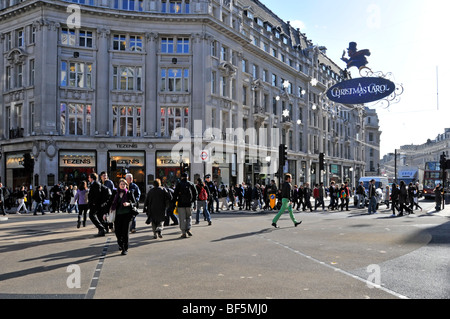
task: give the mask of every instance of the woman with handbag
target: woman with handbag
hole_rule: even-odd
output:
[[[128,254],[129,234],[130,224],[137,211],[136,206],[136,201],[134,197],[133,193],[128,191],[128,182],[124,179],[120,179],[119,183],[119,187],[115,196],[112,203],[111,209],[115,214],[114,226],[118,244],[123,256],[124,255]]]

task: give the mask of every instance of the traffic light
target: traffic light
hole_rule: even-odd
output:
[[[324,153],[320,153],[319,156],[319,169],[320,171],[324,171],[325,169],[324,157]]]
[[[450,167],[447,167],[447,162],[445,153],[443,153],[442,155],[441,153],[440,160],[440,166],[441,170],[445,170]]]
[[[189,164],[187,163],[182,163],[182,173],[187,173],[189,170]]]
[[[24,158],[23,165],[24,167],[27,172],[32,173],[34,172],[34,167],[35,163],[33,158],[32,157],[30,153],[26,153],[24,154]]]
[[[280,166],[284,166],[286,161],[287,161],[287,146],[284,144],[280,144],[279,149],[279,164]]]

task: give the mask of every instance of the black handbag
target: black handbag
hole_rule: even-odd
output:
[[[132,207],[132,212],[133,216],[137,216],[139,213],[137,207],[133,206]]]

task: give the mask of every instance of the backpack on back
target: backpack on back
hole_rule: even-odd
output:
[[[189,204],[189,206],[192,202],[192,197],[193,197],[190,185],[188,182],[181,182],[180,185],[180,190],[178,198],[178,203],[181,204]]]
[[[208,195],[206,191],[205,187],[202,187],[199,195],[199,199],[200,201],[204,201],[208,199]]]

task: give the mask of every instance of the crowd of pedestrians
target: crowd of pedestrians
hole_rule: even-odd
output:
[[[188,180],[187,174],[183,173],[179,182],[173,187],[165,187],[158,178],[154,181],[145,197],[143,211],[147,216],[146,224],[151,225],[154,239],[161,238],[165,226],[179,225],[182,239],[192,236],[192,215],[195,211],[195,224],[200,224],[200,212],[208,225],[212,225],[212,214],[222,211],[243,210],[271,210],[278,211],[271,225],[278,228],[277,223],[284,211],[288,210],[292,221],[296,227],[302,222],[295,219],[294,210],[312,212],[320,208],[324,211],[349,211],[350,198],[355,197],[355,207],[360,209],[368,206],[368,214],[375,214],[384,196],[386,208],[392,207],[392,216],[403,216],[404,213],[413,214],[415,209],[421,209],[418,199],[422,196],[419,183],[406,185],[402,180],[399,185],[392,184],[392,188],[386,185],[375,187],[375,180],[371,180],[366,191],[362,181],[354,190],[345,182],[337,185],[333,180],[327,188],[324,183],[316,184],[312,187],[307,183],[291,186],[291,174],[286,174],[282,187],[278,188],[274,180],[267,185],[252,185],[244,183],[228,186],[211,180],[211,175],[205,175],[204,179],[198,178],[195,184]],[[46,210],[52,213],[73,212],[77,215],[76,228],[86,227],[87,216],[97,229],[96,237],[100,237],[113,230],[122,254],[127,255],[129,244],[129,234],[136,232],[136,220],[141,193],[139,187],[134,183],[132,174],[126,174],[125,178],[120,180],[117,186],[109,179],[106,171],[98,175],[94,173],[90,174],[87,181],[83,181],[77,185],[64,186],[59,183],[48,189],[39,185],[32,193],[23,186],[13,192],[0,184],[0,213],[4,215],[17,204],[16,213],[46,214]],[[438,185],[435,190],[436,200],[436,210],[440,210],[440,203],[442,199],[442,187]],[[329,196],[329,204],[325,206],[325,200]]]

